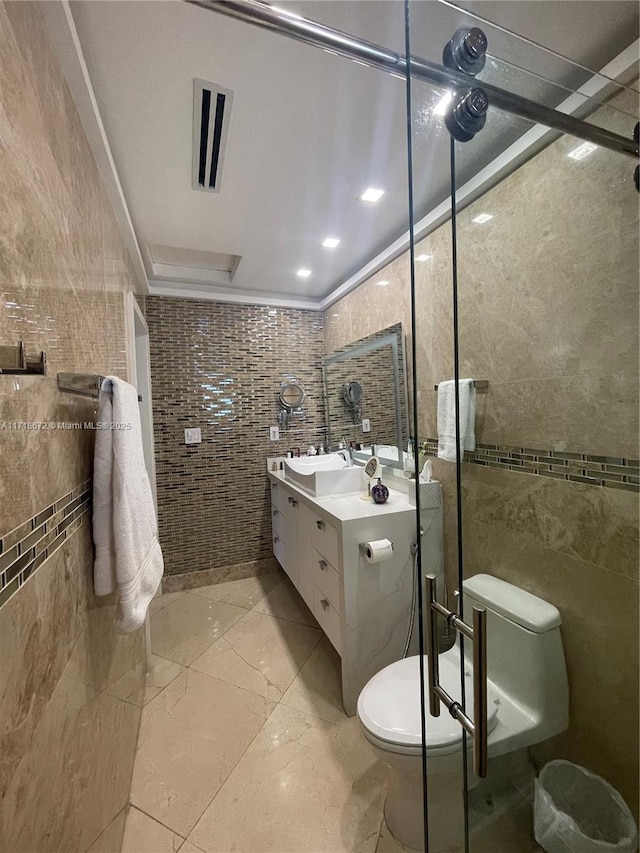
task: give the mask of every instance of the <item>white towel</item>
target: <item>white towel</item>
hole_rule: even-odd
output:
[[[93,501],[93,536],[95,545],[94,588],[97,596],[109,595],[119,588],[120,598],[115,620],[116,630],[121,633],[133,632],[143,624],[149,603],[157,590],[163,573],[163,559],[158,537],[157,520],[152,491],[144,460],[142,437],[136,388],[112,375],[104,379],[99,397],[99,410],[94,462]]]
[[[455,380],[448,380],[438,384],[437,428],[438,432],[438,458],[444,459],[448,461],[456,461],[455,397]],[[473,379],[460,379],[459,384],[460,416],[460,453],[461,459],[465,450],[471,451],[475,450],[475,425],[476,393]]]

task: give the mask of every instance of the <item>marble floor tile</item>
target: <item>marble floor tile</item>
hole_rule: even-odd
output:
[[[222,638],[209,647],[202,655],[193,662],[192,668],[276,701],[281,698],[321,638],[322,632],[318,629],[290,621],[251,611],[231,627]]]
[[[324,636],[281,699],[282,703],[305,713],[312,714],[330,722],[336,722],[345,717],[342,701],[341,670],[340,658],[328,639]]]
[[[105,829],[88,850],[87,853],[121,853],[122,842],[127,812],[127,807],[124,807]]]
[[[179,853],[205,853],[202,851],[189,841],[187,839],[179,850]]]
[[[376,853],[413,853],[410,849],[405,847],[395,840],[383,819],[381,830],[376,849]]]
[[[145,705],[167,686],[184,670],[183,666],[165,658],[152,654],[151,657],[151,667],[146,676],[145,690],[143,703]]]
[[[275,706],[261,697],[188,668],[147,705],[143,714],[131,790],[131,803],[166,826],[186,837],[217,791],[264,723]]]
[[[259,612],[311,626],[317,627],[318,623],[289,579],[285,578],[261,601],[253,609]]]
[[[168,592],[157,596],[152,599],[149,605],[149,614],[152,615],[159,612],[185,594],[184,592]]]
[[[121,853],[176,853],[183,846],[184,838],[179,835],[132,806],[127,815]]]
[[[275,573],[265,575],[194,588],[190,593],[204,597],[251,609],[279,584],[282,578],[282,573]]]
[[[221,636],[240,618],[245,615],[246,610],[232,605],[207,599],[194,595],[184,594],[165,608],[151,617],[151,646],[154,653],[180,664],[189,665],[207,648]]]
[[[208,853],[339,853],[374,853],[380,829],[381,813],[386,776],[384,769],[373,757],[358,729],[357,721],[347,718],[333,724],[279,704],[190,834],[189,840]]]

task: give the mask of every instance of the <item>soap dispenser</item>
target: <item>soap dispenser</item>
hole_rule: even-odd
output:
[[[380,478],[378,478],[377,482],[378,483],[371,488],[371,495],[374,503],[379,504],[384,504],[388,499],[389,495],[389,491],[387,487],[383,484]]]

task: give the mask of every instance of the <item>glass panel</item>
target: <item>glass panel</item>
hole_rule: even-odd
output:
[[[638,644],[638,215],[633,160],[490,108],[486,125],[470,143],[454,143],[457,240],[453,241],[449,199],[452,165],[449,135],[438,112],[444,92],[413,80],[411,107],[414,185],[415,383],[419,442],[442,492],[444,581],[438,595],[471,624],[475,600],[498,609],[505,595],[519,616],[507,619],[489,613],[489,773],[479,780],[472,770],[472,740],[462,732],[436,753],[434,749],[446,709],[436,718],[425,712],[429,853],[491,850],[501,853],[539,849],[534,838],[532,800],[535,772],[555,757],[586,765],[616,786],[633,810],[638,802],[637,742],[623,746],[638,730],[637,652]],[[590,78],[624,47],[624,40],[578,56],[580,65],[483,23],[492,53],[479,79],[555,108],[570,99],[564,110],[629,138],[638,117],[634,61],[621,60],[609,70],[623,85]],[[438,458],[437,408],[444,380],[475,379],[475,446],[460,465]],[[432,35],[442,32],[442,47],[459,25],[478,22],[450,4],[410,3],[411,53],[441,62]],[[473,719],[471,643],[446,634],[440,621],[439,660],[441,683],[450,672],[449,691]],[[595,722],[609,717],[611,692],[623,726],[614,731]],[[521,708],[540,706],[538,724],[529,724]],[[457,274],[458,336],[454,341],[454,269]],[[511,584],[497,590],[479,574]],[[571,689],[571,716],[567,718],[566,671]],[[613,626],[619,608],[625,615],[625,629]],[[593,665],[605,690],[594,688]],[[459,371],[455,370],[454,343],[459,347]],[[432,566],[423,553],[422,576]],[[524,596],[525,592],[537,596],[546,606]],[[449,449],[455,460],[455,436]],[[587,94],[574,94],[588,83]]]
[[[534,774],[549,760],[566,759],[607,778],[633,808],[637,803],[638,658],[637,531],[638,503],[638,196],[632,181],[633,161],[601,148],[575,158],[580,141],[564,135],[458,213],[457,236],[460,377],[488,381],[488,388],[475,394],[475,450],[466,453],[461,469],[464,583],[469,582],[465,618],[469,622],[474,596],[486,595],[486,575],[512,585],[490,590],[489,606],[497,609],[506,594],[512,600],[510,618],[490,614],[488,636],[489,706],[497,708],[497,726],[490,736],[490,770],[486,780],[469,775],[468,810],[471,850],[538,850],[533,831]],[[611,106],[626,111],[637,105],[637,97],[623,91]],[[532,599],[517,597],[522,590],[539,598],[537,617]],[[459,162],[468,163],[471,155],[458,143]],[[585,818],[594,804],[580,805]],[[593,724],[615,718],[616,726]],[[621,111],[617,128],[626,130]],[[577,837],[571,848],[582,849]]]

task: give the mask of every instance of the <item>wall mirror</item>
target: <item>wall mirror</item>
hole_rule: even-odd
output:
[[[335,447],[341,440],[361,446],[360,458],[378,455],[383,465],[399,468],[403,468],[403,451],[408,443],[406,377],[403,329],[400,323],[346,345],[323,359],[323,372],[326,404],[329,447]],[[369,426],[369,432],[363,432],[363,422]]]

